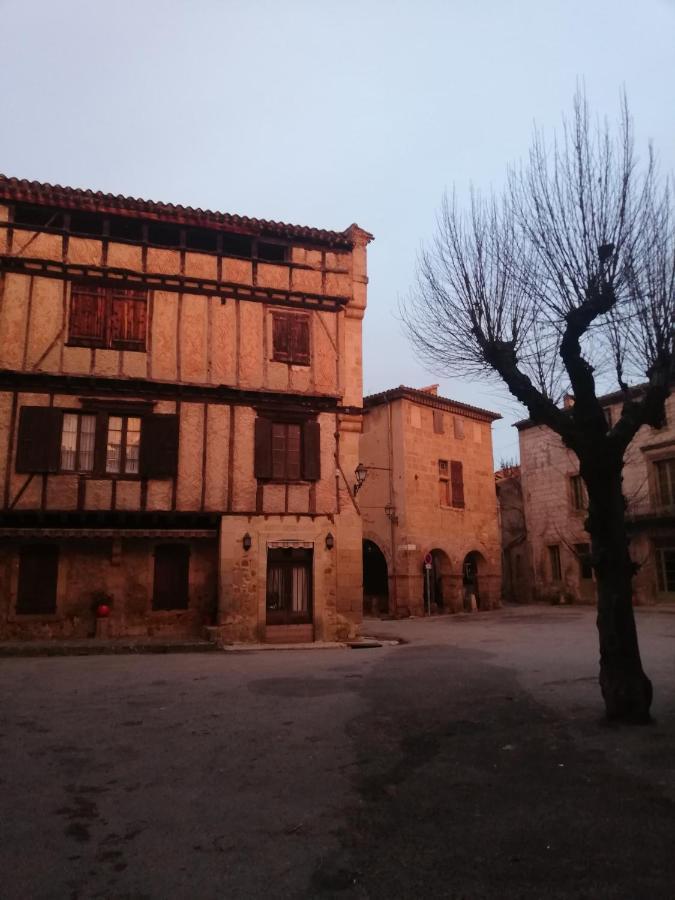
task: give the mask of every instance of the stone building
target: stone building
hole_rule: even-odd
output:
[[[511,465],[497,471],[495,475],[501,538],[502,560],[502,595],[505,600],[514,603],[526,603],[531,601],[530,569],[520,466]]]
[[[594,603],[596,599],[595,583],[589,557],[590,539],[584,527],[587,510],[587,497],[575,455],[564,447],[559,437],[547,428],[535,426],[527,420],[518,423],[523,494],[534,599],[556,602]],[[639,431],[627,451],[623,480],[631,542],[631,556],[640,567],[634,581],[634,603],[647,604],[675,597],[675,394],[666,403],[667,424],[659,431],[646,425]],[[623,397],[618,393],[601,398],[609,422],[616,422],[620,414]]]
[[[365,478],[357,497],[363,520],[364,554],[364,611],[376,614],[423,614],[425,608],[450,612],[497,606],[500,599],[500,544],[493,467],[491,424],[499,415],[439,396],[436,386],[418,390],[403,386],[364,398],[364,419],[360,459],[365,468]],[[431,560],[428,577],[424,558]]]
[[[361,617],[361,523],[351,492],[361,426],[362,387],[361,330],[366,301],[366,247],[372,236],[355,225],[340,233],[0,177],[0,637],[7,638],[89,636],[95,628],[93,607],[102,600],[110,601],[112,635],[197,634],[207,625],[218,625],[224,640],[325,640],[355,634]]]

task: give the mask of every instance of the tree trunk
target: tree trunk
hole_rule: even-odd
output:
[[[587,484],[589,499],[589,515],[587,527],[591,537],[592,556],[596,579],[598,599],[597,623],[600,646],[600,683],[608,719],[636,723],[649,723],[652,697],[652,685],[642,668],[632,603],[632,583],[635,567],[630,557],[625,518],[625,502],[622,491],[622,460],[603,455],[601,460],[596,458],[590,466],[582,466],[582,474]]]

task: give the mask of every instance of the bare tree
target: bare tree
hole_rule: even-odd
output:
[[[637,567],[630,558],[621,474],[627,447],[641,426],[661,427],[674,370],[675,245],[668,180],[660,179],[651,149],[642,166],[635,156],[631,118],[624,98],[618,128],[591,123],[585,97],[578,92],[570,119],[551,145],[536,131],[527,162],[510,170],[506,189],[500,198],[472,195],[468,211],[459,210],[455,197],[443,199],[434,240],[420,257],[417,286],[403,308],[404,321],[417,353],[436,371],[473,376],[498,375],[528,411],[532,422],[550,427],[577,456],[589,499],[588,529],[597,584],[600,651],[600,682],[608,718],[641,722],[648,721],[653,689],[641,663],[632,604],[632,579]],[[615,383],[624,396],[621,417],[612,427],[607,423],[596,390],[596,380],[606,390]],[[560,398],[570,390],[575,398],[573,408],[561,409]]]

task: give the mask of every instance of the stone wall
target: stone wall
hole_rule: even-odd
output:
[[[202,635],[204,626],[214,623],[217,610],[217,545],[215,539],[188,541],[190,550],[189,573],[189,604],[186,610],[152,611],[154,551],[156,545],[168,541],[122,538],[107,540],[58,541],[59,555],[55,615],[17,615],[15,611],[19,564],[18,541],[5,539],[0,546],[0,639],[90,638],[95,635],[96,622],[93,607],[95,593],[104,592],[112,597],[109,637]]]
[[[424,599],[424,556],[434,550],[438,555],[444,606],[449,612],[465,608],[463,585],[463,565],[468,554],[476,553],[478,561],[479,602],[485,609],[500,603],[501,555],[493,470],[491,426],[489,420],[481,421],[467,413],[443,411],[443,434],[434,430],[433,409],[405,398],[366,409],[361,448],[362,461],[369,467],[368,477],[359,497],[364,523],[364,534],[377,544],[390,562],[390,612],[399,615],[423,613]],[[441,501],[439,485],[439,460],[462,462],[465,508],[455,508]],[[384,507],[390,503],[395,510],[393,523],[387,516]]]
[[[575,509],[571,478],[580,472],[576,455],[564,447],[559,437],[546,428],[526,425],[519,430],[522,482],[534,598],[541,601],[594,603],[597,597],[593,577],[583,577],[581,561],[575,547],[590,543],[590,538],[584,527],[586,509]],[[657,547],[662,544],[675,547],[675,521],[672,508],[662,508],[658,495],[654,464],[661,459],[675,458],[675,397],[671,395],[666,404],[667,424],[658,430],[645,426],[639,431],[626,453],[623,480],[631,538],[631,555],[640,568],[634,580],[634,601],[639,604],[652,603],[659,599],[671,599],[673,595],[659,590]],[[561,577],[554,580],[549,547],[557,547],[560,555]],[[613,421],[620,417],[620,402],[606,404]]]

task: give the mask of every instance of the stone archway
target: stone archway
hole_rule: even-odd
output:
[[[387,560],[379,546],[373,540],[363,539],[363,615],[386,615],[389,611],[389,584]]]
[[[427,576],[426,566],[423,570],[423,589],[424,609],[429,611],[429,600],[431,600],[431,612],[452,611],[451,584],[451,566],[449,557],[443,550],[435,548],[429,551],[431,558],[431,568]]]
[[[484,557],[479,551],[473,550],[466,554],[462,566],[463,606],[466,611],[489,608],[489,590],[487,580],[487,562]]]

